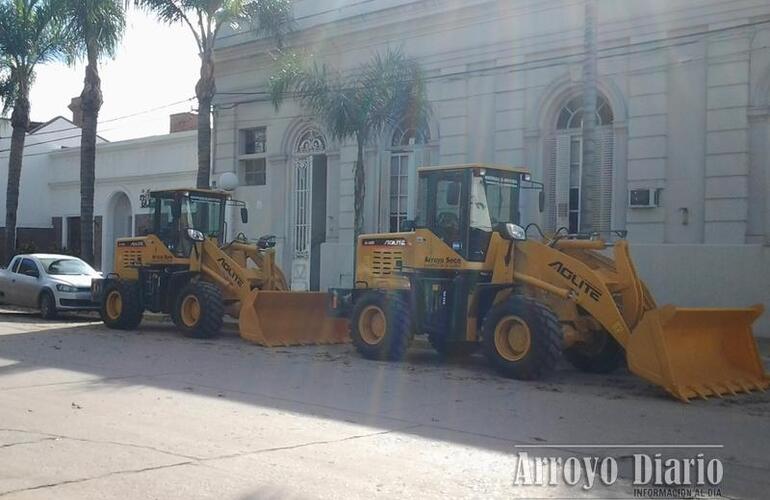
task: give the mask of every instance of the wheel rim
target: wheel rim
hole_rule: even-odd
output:
[[[188,295],[183,300],[181,306],[180,317],[184,325],[191,328],[196,326],[200,318],[201,311],[200,304],[196,296]]]
[[[367,344],[374,345],[378,344],[384,337],[386,333],[387,323],[384,311],[378,306],[371,305],[365,308],[359,317],[358,328],[361,337]]]
[[[122,297],[120,293],[116,290],[109,292],[107,297],[106,304],[106,313],[110,320],[117,320],[120,316],[122,312]]]
[[[512,362],[516,362],[521,360],[527,355],[530,350],[531,344],[531,332],[527,324],[518,316],[511,315],[503,318],[499,321],[495,329],[494,338],[495,346],[498,353],[506,360]]]
[[[50,312],[51,306],[51,301],[50,296],[46,295],[44,295],[41,300],[41,310],[44,315],[46,315]]]

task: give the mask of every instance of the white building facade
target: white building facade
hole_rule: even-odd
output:
[[[597,0],[600,182],[595,225],[604,230],[627,230],[639,270],[659,302],[693,306],[739,306],[770,302],[770,4],[765,0]],[[296,31],[287,39],[288,49],[347,72],[391,46],[419,59],[425,68],[432,114],[427,124],[396,124],[366,146],[365,231],[391,232],[415,215],[417,170],[420,166],[480,162],[527,166],[546,186],[546,211],[525,211],[524,222],[537,222],[549,231],[561,226],[580,230],[582,131],[583,0],[345,0],[296,0]],[[212,147],[214,183],[222,173],[235,172],[240,183],[233,196],[247,202],[251,213],[247,226],[233,219],[227,223],[231,233],[278,236],[278,259],[296,290],[353,285],[353,167],[356,156],[355,143],[332,141],[322,124],[289,99],[276,111],[266,95],[266,82],[275,67],[271,45],[245,32],[221,34],[216,52],[217,90]],[[103,270],[110,271],[115,238],[144,232],[148,209],[142,206],[148,190],[192,186],[196,178],[195,131],[98,145],[95,200],[97,260]],[[19,243],[34,242],[38,250],[72,248],[79,239],[79,128],[59,117],[29,134],[22,175],[19,211]],[[5,186],[8,139],[0,121],[0,180]],[[770,336],[770,321],[765,314],[758,333]],[[0,213],[4,222],[5,192],[1,190]]]
[[[114,242],[118,238],[142,233],[149,228],[149,207],[146,203],[148,191],[155,189],[169,189],[194,186],[196,171],[196,131],[184,131],[165,135],[111,143],[99,138],[97,142],[95,195],[94,200],[94,240],[95,266],[106,272],[112,271]],[[78,255],[80,250],[80,128],[68,119],[58,117],[31,130],[27,137],[21,175],[17,227],[17,248],[21,251],[63,252]],[[0,183],[6,187],[9,139],[3,136],[0,140]],[[0,213],[3,226],[5,221],[5,188],[0,193]]]
[[[765,0],[650,0],[643,2],[598,0],[599,159],[601,168],[600,210],[595,223],[605,230],[627,230],[641,271],[660,301],[674,301],[684,305],[741,305],[762,302],[769,305],[770,179],[770,4]],[[315,62],[348,71],[390,46],[417,57],[425,67],[433,114],[424,127],[398,126],[367,146],[366,156],[367,193],[364,218],[366,231],[391,231],[414,212],[416,168],[422,165],[486,162],[527,166],[546,185],[546,213],[526,215],[548,229],[580,226],[581,117],[584,7],[582,1],[384,0],[378,2],[299,0],[296,5],[297,31],[288,39],[289,49],[311,55]],[[217,51],[217,94],[214,140],[214,176],[234,171],[242,181],[235,195],[249,203],[253,215],[247,233],[278,235],[281,261],[297,289],[351,286],[353,258],[353,171],[355,144],[332,142],[319,122],[290,100],[277,113],[265,95],[265,82],[275,67],[269,44],[242,32],[221,35]]]

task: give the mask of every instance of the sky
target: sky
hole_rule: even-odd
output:
[[[196,104],[192,98],[200,64],[194,39],[188,28],[182,25],[171,26],[159,23],[150,15],[133,9],[128,15],[126,32],[115,59],[104,58],[100,66],[104,104],[100,112],[98,134],[111,141],[168,133],[169,125],[168,117],[171,113],[195,110]],[[58,115],[71,119],[71,112],[67,107],[73,97],[79,96],[83,88],[84,64],[80,63],[73,67],[60,63],[38,66],[36,79],[30,94],[32,121],[46,121]]]

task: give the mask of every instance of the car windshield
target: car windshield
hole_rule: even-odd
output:
[[[95,273],[94,269],[84,262],[78,259],[72,258],[47,258],[43,259],[39,259],[47,274],[54,275],[90,275]]]

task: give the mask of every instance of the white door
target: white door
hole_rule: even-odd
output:
[[[293,177],[293,249],[291,271],[291,290],[306,291],[310,289],[311,237],[312,207],[312,174],[313,156],[303,156],[295,158]]]

